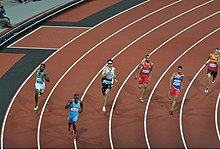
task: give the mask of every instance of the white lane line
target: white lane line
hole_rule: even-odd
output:
[[[76,40],[90,31],[98,27],[108,21],[126,12],[131,10],[148,2],[150,1],[146,1],[144,2],[139,4],[123,11],[107,19],[91,28],[82,33],[65,44],[55,52],[47,58],[44,62],[45,63],[52,57],[57,53],[68,45],[72,43],[72,42]],[[3,122],[2,126],[1,135],[1,149],[3,149],[4,137],[4,131],[6,122],[8,115],[13,103],[14,103],[14,101],[18,94],[21,90],[23,87],[27,82],[33,75],[36,71],[39,66],[27,77],[27,78],[22,84],[17,91],[11,101],[6,112]],[[41,28],[40,26],[39,30]]]
[[[187,88],[182,99],[181,107],[180,108],[180,115],[179,120],[180,130],[182,141],[184,145],[184,148],[187,149],[187,145],[185,141],[183,130],[182,123],[182,118],[183,108],[186,97],[187,94],[191,86],[195,79],[201,71],[205,66],[205,63],[199,70],[193,78]],[[190,47],[189,49],[191,49],[196,46],[196,45],[200,43],[207,38],[216,32],[220,30],[220,28],[219,28],[215,30],[210,33],[201,39]]]
[[[13,45],[24,39],[35,32],[41,29],[43,27],[41,26],[39,27],[26,35],[16,41],[8,46],[6,47],[9,48]],[[15,34],[16,34],[16,33],[15,32]]]
[[[16,49],[28,49],[35,50],[39,49],[46,50],[55,50],[53,51],[60,49],[58,48],[49,48],[35,47],[11,47],[9,48]]]
[[[220,92],[218,95],[218,98],[216,102],[215,115],[215,125],[218,138],[219,142],[220,140],[220,135],[219,131],[218,118],[218,109],[220,97]]]
[[[48,28],[65,28],[78,29],[88,29],[92,27],[85,27],[71,26],[48,26],[44,25],[41,27]]]

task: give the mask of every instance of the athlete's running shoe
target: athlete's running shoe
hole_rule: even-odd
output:
[[[102,109],[103,112],[106,112],[106,108],[104,106]]]
[[[68,132],[70,132],[70,127],[68,127]]]
[[[215,80],[212,80],[212,83],[215,83]]]
[[[205,88],[205,93],[208,93],[208,88]]]
[[[38,106],[37,104],[34,108],[35,111],[38,110]]]
[[[169,112],[170,115],[173,115],[173,111],[171,109]]]

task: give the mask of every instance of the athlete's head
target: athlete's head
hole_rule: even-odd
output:
[[[80,98],[79,94],[74,94],[74,100],[79,100]]]
[[[178,73],[179,75],[182,71],[182,66],[178,66],[177,69],[178,69]]]
[[[108,60],[107,61],[107,65],[110,67],[112,67],[113,61],[114,60],[110,59]]]
[[[149,63],[150,61],[150,55],[149,54],[145,56],[146,62]]]
[[[40,66],[40,71],[43,72],[46,66],[43,62]]]
[[[215,48],[214,53],[217,54],[220,52],[219,48]]]

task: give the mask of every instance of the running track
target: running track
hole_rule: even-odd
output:
[[[33,112],[34,100],[34,86],[35,74],[31,74],[14,96],[3,123],[1,139],[1,148],[74,148],[71,134],[67,133],[67,119],[68,111],[64,110],[64,104],[77,92],[81,93],[85,109],[79,118],[77,125],[78,133],[77,148],[204,148],[220,148],[215,121],[215,107],[219,89],[220,81],[217,77],[216,83],[211,86],[209,94],[204,93],[206,74],[206,68],[201,70],[193,81],[193,78],[206,61],[207,57],[215,47],[219,47],[220,29],[219,0],[184,0],[180,1],[170,0],[151,0],[140,3],[113,16],[94,26],[76,27],[69,27],[43,26],[8,47],[13,48],[54,50],[53,54],[46,60],[46,69],[52,81],[46,85],[46,91],[40,99],[40,108],[37,112]],[[152,79],[147,89],[147,95],[144,103],[139,103],[137,84],[133,71],[137,65],[149,52],[152,56],[151,58],[155,65]],[[106,115],[101,111],[103,100],[101,93],[100,71],[108,58],[113,58],[119,82],[115,83],[109,98]],[[182,65],[185,76],[183,90],[173,116],[168,114],[171,103],[167,98],[170,76],[176,69],[178,65]],[[99,0],[87,3],[70,11],[74,12],[99,2]],[[105,4],[109,7],[122,2],[114,0],[111,4]],[[182,99],[188,87],[186,99]],[[183,101],[182,112],[179,110]],[[57,17],[62,20],[63,14]],[[183,120],[181,125],[179,119]]]

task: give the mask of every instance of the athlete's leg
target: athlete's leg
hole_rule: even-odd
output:
[[[38,108],[38,94],[40,93],[38,89],[35,89],[35,105],[34,110],[37,110]]]
[[[104,99],[103,110],[105,113],[106,109],[105,108],[107,103],[108,97],[108,96],[110,89],[108,87],[105,92]]]
[[[178,97],[178,95],[175,95],[173,101],[170,111],[170,115],[173,115],[173,110],[176,104]]]
[[[208,89],[210,85],[211,79],[211,74],[208,70],[207,76],[206,85],[205,92],[208,93]]]
[[[217,74],[219,72],[213,72],[212,75],[213,76],[212,83],[215,83],[215,78],[216,80]]]
[[[143,102],[145,101],[143,99],[146,92],[147,84],[146,86],[146,82],[143,86],[142,91],[141,89],[140,101]]]
[[[73,137],[75,140],[77,136],[76,133],[76,122],[73,122],[72,126],[73,124],[73,130],[74,132]]]

